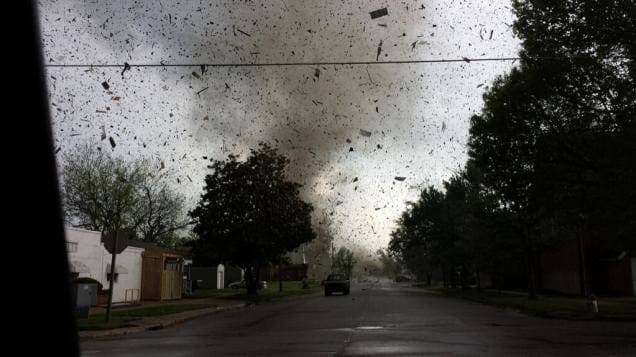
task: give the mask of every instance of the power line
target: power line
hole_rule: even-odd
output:
[[[413,60],[389,61],[364,61],[320,62],[284,62],[262,63],[169,63],[127,64],[131,67],[199,67],[203,66],[208,67],[264,67],[287,66],[319,66],[342,65],[376,65],[399,64],[445,63],[462,62],[468,63],[473,62],[500,61],[512,61],[519,60],[519,57],[501,57],[499,58],[467,58],[445,59]],[[124,64],[46,64],[45,67],[83,68],[95,67],[99,68],[118,67],[124,66]]]
[[[465,58],[437,59],[411,60],[377,61],[346,61],[324,62],[273,62],[269,63],[265,62],[259,63],[161,63],[145,63],[133,64],[125,62],[124,64],[88,64],[84,63],[76,64],[45,64],[45,67],[54,68],[100,68],[141,67],[253,67],[316,66],[349,65],[353,66],[358,65],[390,65],[413,64],[441,63],[478,62],[515,61],[520,60],[522,57],[502,57],[480,58]],[[532,57],[531,60],[564,60],[587,59],[599,59],[588,56],[543,56],[541,57]],[[631,59],[631,57],[625,56],[616,56],[612,59]]]

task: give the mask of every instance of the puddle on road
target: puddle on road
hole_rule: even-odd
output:
[[[354,329],[361,330],[377,330],[382,329],[385,327],[377,326],[359,326]]]
[[[349,332],[358,331],[379,330],[386,329],[386,327],[380,326],[358,326],[354,328],[347,327],[345,328],[341,328],[327,329],[327,331],[342,331]]]

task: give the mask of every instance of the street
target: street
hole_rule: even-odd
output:
[[[568,355],[636,355],[636,323],[569,321],[536,318],[472,302],[440,296],[422,289],[408,287],[386,282],[354,284],[350,295],[298,297],[210,315],[167,329],[102,340],[83,341],[81,347],[84,356],[191,356],[258,355],[289,356],[326,355],[349,356],[376,355],[502,355]]]

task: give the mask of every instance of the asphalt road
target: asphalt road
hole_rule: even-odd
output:
[[[566,321],[536,318],[476,303],[439,296],[421,289],[404,287],[389,283],[353,284],[351,295],[326,297],[321,295],[295,298],[210,315],[171,328],[104,340],[83,341],[81,347],[84,356],[213,356],[236,355],[308,356],[317,355],[357,356],[370,355],[465,355],[538,356],[557,355],[561,356],[616,355],[636,356],[636,323]]]

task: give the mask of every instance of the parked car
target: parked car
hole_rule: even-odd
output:
[[[334,292],[341,292],[345,295],[349,295],[350,291],[350,281],[348,277],[344,274],[329,274],[327,279],[323,281],[324,288],[324,292],[325,296],[330,296]]]
[[[228,284],[228,288],[234,289],[247,288],[245,279],[240,281],[234,282]],[[265,281],[260,281],[259,288],[259,289],[263,289],[267,288],[267,282]]]

